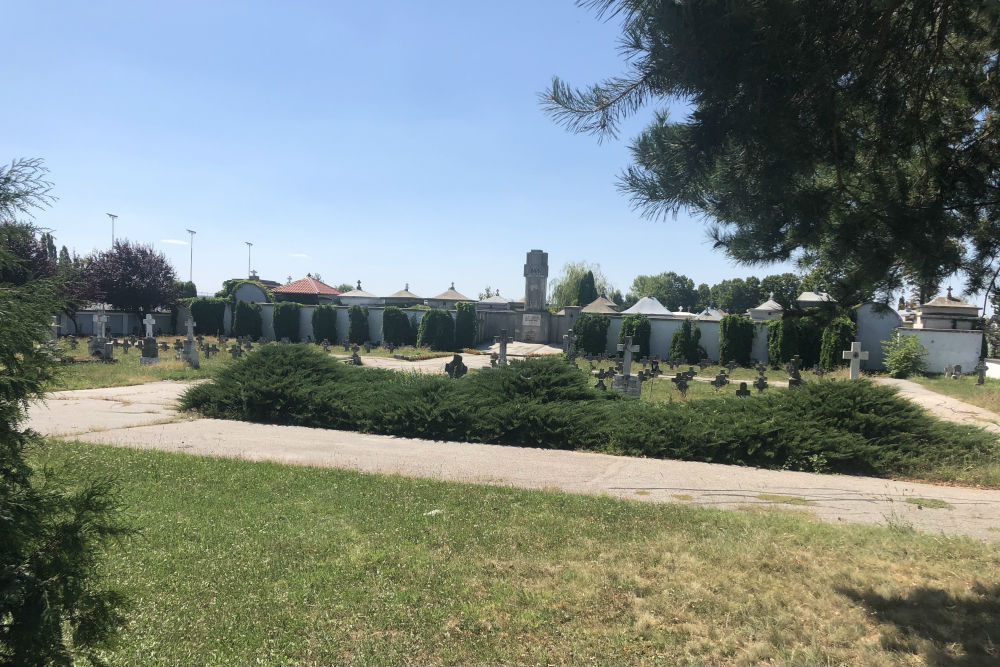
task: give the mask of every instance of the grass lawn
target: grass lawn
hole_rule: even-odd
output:
[[[372,346],[369,352],[365,351],[363,346],[359,346],[359,356],[364,357],[378,357],[393,358],[398,356],[413,361],[443,357],[450,357],[456,353],[448,351],[434,351],[427,347],[403,346],[398,347],[391,353],[383,346]],[[330,353],[334,356],[341,358],[350,358],[351,352],[345,352],[342,345],[330,346]]]
[[[925,376],[913,376],[908,379],[936,392],[948,395],[965,402],[1000,414],[1000,379],[986,378],[983,385],[977,385],[975,375],[963,377],[957,381],[940,374]]]
[[[997,664],[997,646],[991,642],[1000,621],[1000,590],[993,575],[1000,567],[1000,547],[966,539],[924,535],[905,528],[827,525],[807,518],[808,508],[747,513],[411,479],[53,441],[32,459],[78,476],[114,474],[139,535],[109,554],[105,570],[132,603],[120,646],[104,658],[114,665],[535,664],[805,664],[952,665]]]
[[[132,385],[163,380],[188,381],[209,378],[232,357],[227,353],[221,352],[206,360],[204,353],[199,353],[200,369],[195,369],[183,362],[174,359],[176,352],[172,349],[176,336],[157,337],[157,341],[166,341],[172,347],[167,351],[160,351],[160,363],[146,366],[140,365],[141,349],[133,346],[126,355],[120,347],[115,350],[115,363],[86,362],[62,364],[52,391],[69,390]],[[77,350],[70,349],[67,338],[60,338],[60,344],[66,356],[85,359],[87,355],[87,340],[80,337]],[[215,337],[205,337],[209,343],[217,342]]]

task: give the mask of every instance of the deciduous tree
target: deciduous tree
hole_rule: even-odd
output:
[[[158,308],[173,306],[177,297],[175,289],[176,274],[166,257],[149,246],[122,240],[115,242],[111,250],[98,252],[89,258],[86,271],[86,280],[90,298],[97,302],[105,301],[121,311],[150,311]]]

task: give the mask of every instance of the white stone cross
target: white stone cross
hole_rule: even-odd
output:
[[[105,326],[109,319],[104,311],[100,311],[92,317],[96,327],[99,327],[99,332],[97,332],[97,337],[103,339],[106,333]]]
[[[190,341],[194,336],[194,328],[196,325],[196,323],[190,315],[186,320],[187,333],[187,337]]]
[[[632,336],[626,336],[624,340],[624,344],[619,344],[617,348],[619,352],[624,352],[623,367],[622,375],[626,378],[630,376],[632,357],[633,353],[636,353],[640,351],[640,345],[632,345]]]
[[[850,360],[850,379],[858,379],[860,371],[860,362],[869,358],[869,351],[862,351],[860,342],[856,341],[851,344],[851,349],[842,353],[842,358],[846,360]]]
[[[146,328],[146,337],[153,337],[153,327],[155,324],[155,319],[151,313],[147,313],[146,317],[142,321]]]

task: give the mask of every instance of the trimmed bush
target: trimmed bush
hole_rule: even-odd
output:
[[[349,307],[348,312],[348,334],[347,338],[348,342],[360,345],[369,340],[369,322],[368,324],[369,310],[364,306],[354,305]]]
[[[755,327],[753,322],[750,318],[737,315],[727,315],[721,319],[720,326],[719,343],[720,355],[719,364],[725,364],[732,361],[744,366],[750,366]]]
[[[631,314],[623,317],[618,339],[619,343],[623,344],[626,336],[632,336],[632,343],[640,345],[640,355],[644,357],[648,357],[650,353],[650,343],[651,325],[649,320],[644,314]]]
[[[273,307],[273,328],[276,341],[286,337],[291,341],[295,342],[299,341],[300,307],[299,303],[287,302],[276,302]]]
[[[851,344],[856,339],[856,326],[849,318],[841,316],[836,318],[823,329],[819,363],[825,370],[832,370],[845,363],[842,353],[850,348]]]
[[[927,350],[915,335],[906,335],[896,334],[890,339],[882,342],[885,367],[893,378],[904,378],[917,374],[921,374],[925,371]]]
[[[593,355],[602,354],[607,350],[607,332],[610,325],[610,318],[606,315],[594,313],[583,313],[574,323],[572,328],[576,337],[575,342],[575,347]]]
[[[329,305],[316,306],[312,314],[313,340],[318,343],[325,339],[332,344],[337,342],[337,337],[336,325],[337,319],[337,309]]]
[[[235,304],[234,313],[234,319],[232,327],[232,335],[236,337],[248,336],[256,340],[260,338],[262,334],[262,317],[261,313],[262,309],[259,304],[240,301]]]
[[[217,335],[224,332],[224,316],[227,300],[219,298],[195,298],[190,300],[190,313],[195,322],[195,333],[202,335]],[[180,325],[185,326],[183,321]]]
[[[413,340],[412,325],[408,316],[404,313],[402,309],[396,306],[386,306],[383,312],[382,327],[382,344],[391,344],[399,346],[413,344]]]
[[[680,328],[674,331],[671,340],[669,352],[669,358],[684,361],[690,364],[694,364],[707,356],[706,350],[699,344],[701,335],[700,328],[689,319],[685,319],[682,323]]]
[[[791,319],[769,321],[767,335],[769,360],[771,368],[780,368],[795,355],[799,354],[798,347],[798,330],[796,324],[797,320]]]
[[[590,388],[589,378],[559,356],[513,360],[507,367],[472,373],[461,379],[347,366],[309,346],[265,346],[217,372],[214,382],[195,385],[181,398],[181,406],[211,417],[350,430],[431,439],[608,452],[640,456],[869,475],[916,474],[935,465],[991,460],[998,455],[998,438],[979,429],[939,421],[889,388],[862,380],[807,383],[795,391],[773,391],[747,398],[725,397],[682,403],[656,404]]]
[[[470,302],[460,302],[456,304],[456,312],[454,330],[454,349],[460,349],[471,348],[475,346],[476,330],[476,315],[475,304]]]
[[[455,349],[455,324],[449,312],[441,309],[431,309],[425,314],[420,323],[418,332],[417,343],[418,347],[428,347],[433,350],[448,351]]]

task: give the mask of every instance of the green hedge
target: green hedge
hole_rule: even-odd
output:
[[[417,343],[418,347],[429,347],[433,350],[448,351],[455,349],[455,324],[451,316],[447,311],[440,309],[431,309],[425,314],[420,323],[418,332]]]
[[[360,345],[370,340],[369,333],[369,310],[366,306],[353,305],[348,308],[348,333],[347,338],[348,342]]]
[[[467,348],[471,348],[475,346],[476,331],[476,315],[475,304],[470,302],[460,302],[456,304],[455,329],[455,336],[454,347],[459,350]]]
[[[273,307],[273,328],[276,340],[280,341],[282,338],[286,337],[291,341],[298,342],[300,334],[300,304],[291,302],[276,302]]]
[[[253,339],[259,339],[262,334],[262,317],[261,312],[262,308],[259,304],[240,301],[236,303],[234,311],[234,319],[232,329],[232,335],[236,337],[248,336]]]
[[[651,324],[648,318],[642,314],[631,314],[623,317],[618,339],[619,344],[623,344],[626,336],[632,336],[632,343],[640,345],[640,355],[647,358],[650,354],[650,346]]]
[[[324,339],[333,344],[337,343],[337,333],[336,329],[337,317],[337,309],[329,305],[322,305],[316,307],[313,311],[312,316],[313,338],[314,342],[321,343]]]
[[[819,363],[825,370],[831,370],[845,363],[842,355],[844,351],[849,350],[852,343],[856,338],[856,326],[849,318],[841,316],[834,319],[823,329]]]
[[[700,328],[689,319],[685,319],[679,328],[675,330],[671,338],[669,354],[669,359],[684,361],[690,364],[696,363],[708,355],[700,343],[701,333]]]
[[[383,312],[382,327],[382,343],[386,345],[390,343],[397,346],[414,344],[415,340],[413,333],[413,328],[409,318],[405,312],[400,308],[396,306],[386,306]]]
[[[610,325],[610,319],[607,315],[592,313],[583,313],[573,324],[573,329],[575,336],[575,346],[578,350],[582,350],[591,355],[598,355],[607,351],[607,332]]]
[[[590,379],[559,356],[510,361],[509,367],[471,373],[458,381],[439,375],[405,374],[342,364],[311,346],[265,346],[218,371],[213,382],[192,386],[181,399],[183,409],[195,409],[210,417],[349,430],[429,439],[610,452],[639,456],[871,475],[908,475],[935,465],[993,460],[998,455],[998,438],[979,429],[939,421],[897,394],[895,389],[861,380],[809,382],[795,391],[770,391],[745,398],[725,397],[688,402],[654,403],[592,389]]]
[[[736,361],[739,365],[750,366],[755,328],[753,321],[747,317],[736,315],[727,315],[720,320],[719,346],[719,364],[726,364],[730,361]]]
[[[190,306],[191,315],[195,321],[195,333],[202,335],[216,335],[225,333],[224,324],[224,316],[227,300],[219,298],[212,298],[195,298],[190,300]],[[181,326],[185,326],[184,322],[180,322]]]

